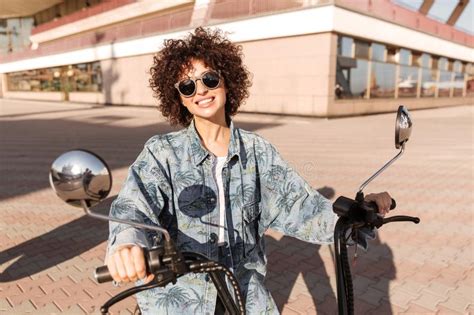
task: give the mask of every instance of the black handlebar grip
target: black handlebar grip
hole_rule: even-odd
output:
[[[371,201],[370,203],[369,201],[369,205],[373,210],[374,208],[377,213],[379,212],[379,210],[377,204],[373,201]],[[390,210],[392,210],[396,208],[396,202],[392,197],[391,201],[392,201],[390,208]]]
[[[107,266],[102,266],[95,269],[94,276],[95,278],[98,283],[102,283],[112,281],[113,279],[111,276]]]

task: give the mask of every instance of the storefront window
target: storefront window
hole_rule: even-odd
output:
[[[452,72],[446,71],[440,71],[440,77],[438,85],[438,97],[449,97],[450,95],[450,90],[452,86],[452,82],[451,80],[452,76]]]
[[[368,67],[368,61],[359,59],[342,57],[338,57],[337,61],[336,82],[335,93],[337,98],[360,98],[364,97],[367,91]]]
[[[421,82],[421,97],[434,97],[435,95],[436,88],[437,84],[436,79],[437,72],[436,70],[426,69],[422,69]]]
[[[459,97],[463,96],[464,78],[464,74],[459,72],[455,72],[454,76],[453,89],[453,96],[455,97]]]
[[[338,38],[338,55],[340,56],[353,57],[352,51],[353,45],[353,39],[348,37],[340,36]]]
[[[371,49],[372,47],[372,53],[371,60],[384,62],[385,60],[385,45],[384,45],[373,43]]]
[[[466,65],[466,72],[467,76],[466,83],[466,96],[472,97],[473,95],[474,97],[474,67],[473,63],[470,63]]]
[[[461,61],[454,61],[453,64],[453,70],[451,70],[458,73],[462,73],[463,71],[463,65]]]
[[[400,49],[399,52],[399,63],[403,65],[410,65],[411,63],[411,54],[410,50],[404,49]]]
[[[438,64],[438,69],[443,71],[446,70],[447,70],[448,61],[447,58],[441,57],[440,59],[439,57]]]
[[[55,76],[56,70],[58,68],[50,68],[48,69],[38,69],[18,72],[7,74],[7,86],[8,90],[13,91],[32,91],[36,92],[43,91],[60,91],[60,81],[58,76]]]
[[[102,89],[102,84],[100,62],[72,65],[60,67],[32,70],[10,73],[7,74],[7,87],[9,91],[22,91],[43,92],[60,91],[71,92],[79,91],[100,92]]]
[[[393,98],[395,94],[396,65],[392,64],[388,64],[380,62],[373,62],[371,70],[371,79],[370,98]]]
[[[399,97],[417,97],[418,75],[418,67],[406,66],[400,66],[400,72],[399,77],[397,82],[398,92]]]
[[[423,67],[424,68],[430,68],[431,64],[431,56],[429,54],[423,53],[420,58],[419,66]]]
[[[74,65],[74,85],[75,91],[96,92],[100,91],[102,88],[101,74],[99,61],[94,63]]]
[[[474,64],[446,57],[394,46],[386,44],[366,42],[359,39],[353,39],[347,36],[338,36],[338,50],[335,93],[337,99],[350,98],[392,98],[396,96],[402,98],[414,98],[421,97],[425,98],[444,97],[474,97]]]

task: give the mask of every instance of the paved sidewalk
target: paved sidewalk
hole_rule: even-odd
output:
[[[97,285],[92,276],[93,269],[103,263],[108,224],[84,217],[82,212],[61,202],[49,187],[48,173],[51,162],[63,151],[76,148],[85,148],[100,154],[112,168],[114,184],[110,197],[95,210],[105,212],[119,190],[130,164],[150,136],[172,130],[154,108],[96,107],[89,105],[0,100],[0,314],[98,314],[98,309],[106,300],[120,291],[109,284]],[[473,144],[474,106],[413,111],[414,128],[405,155],[367,188],[366,192],[389,191],[398,203],[397,214],[421,216],[422,224],[396,223],[381,228],[379,239],[371,243],[369,252],[360,252],[354,268],[355,278],[356,314],[463,314],[474,313],[473,242]],[[292,117],[239,114],[235,125],[257,132],[275,144],[285,158],[315,187],[352,197],[361,183],[396,153],[393,142],[395,114],[389,114],[330,120]],[[331,247],[313,245],[270,231],[267,236],[269,268],[267,284],[283,314],[336,314],[334,266]],[[130,314],[136,301],[132,297],[111,308],[112,314]]]

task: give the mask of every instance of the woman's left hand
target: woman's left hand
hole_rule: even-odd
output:
[[[379,214],[383,216],[389,212],[392,203],[392,199],[390,195],[386,192],[381,192],[383,193],[375,193],[367,194],[364,199],[367,202],[375,202],[377,205],[379,210]]]

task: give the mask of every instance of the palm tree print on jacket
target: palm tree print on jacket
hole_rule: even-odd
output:
[[[269,292],[264,285],[266,270],[265,246],[263,235],[267,229],[271,228],[298,239],[318,244],[328,244],[332,242],[335,219],[330,201],[323,197],[283,160],[277,150],[266,140],[254,133],[236,128],[230,122],[231,138],[222,174],[224,187],[226,216],[225,237],[231,259],[225,260],[238,279],[245,299],[248,314],[278,314],[278,310]],[[211,241],[211,233],[218,234],[219,208],[216,201],[217,185],[211,170],[216,158],[201,145],[193,121],[189,127],[175,132],[155,136],[148,140],[143,150],[130,168],[128,176],[110,212],[112,216],[163,226],[168,229],[177,246],[182,250],[199,252],[216,261],[222,261],[216,243]],[[189,274],[178,279],[177,284],[141,292],[137,296],[142,314],[214,314],[217,292],[210,278],[200,274]],[[108,252],[113,251],[119,244],[134,243],[144,247],[152,246],[153,238],[141,230],[116,223],[110,223]]]

